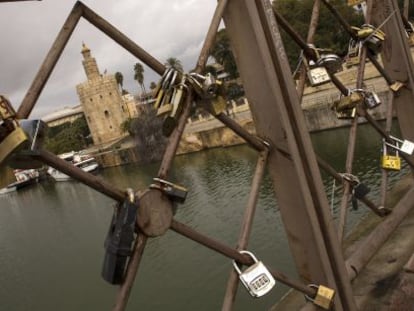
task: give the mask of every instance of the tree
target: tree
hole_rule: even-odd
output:
[[[183,67],[181,61],[179,59],[172,57],[170,57],[166,60],[165,65],[165,66],[173,68],[179,71],[183,72]]]
[[[138,117],[130,119],[123,124],[123,128],[127,130],[135,139],[137,143],[137,149],[143,163],[147,163],[161,160],[168,140],[162,133],[162,127],[163,119],[158,117],[157,116],[157,112],[152,105],[145,105],[145,108]]]
[[[326,7],[322,5],[320,11],[319,23],[314,38],[314,43],[317,48],[330,49],[334,53],[344,57],[347,53],[348,43],[350,39],[349,35],[343,29],[339,23]],[[306,39],[309,26],[310,17],[312,12],[313,0],[278,0],[273,2],[274,7],[290,24],[302,38]],[[339,0],[331,0],[330,2],[338,11],[350,25],[360,26],[364,23],[362,14],[348,6],[345,1]],[[283,31],[281,31],[282,38],[287,56],[292,70],[296,67],[299,59],[300,49],[292,39]]]
[[[150,89],[153,90],[157,87],[157,85],[153,80],[150,84]]]
[[[217,32],[216,38],[210,53],[216,61],[216,62],[220,64],[224,67],[224,71],[229,74],[230,78],[234,79],[238,77],[239,75],[237,67],[234,56],[231,50],[230,42],[229,38],[225,29],[221,29],[221,30]]]
[[[134,66],[134,80],[136,80],[140,86],[143,93],[146,93],[144,83],[144,68],[142,64],[140,63],[136,63]]]
[[[121,72],[116,72],[115,74],[115,78],[118,85],[120,88],[122,94],[123,91],[123,76]]]

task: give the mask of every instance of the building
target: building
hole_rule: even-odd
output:
[[[136,115],[136,110],[133,105],[124,101],[116,80],[115,75],[107,74],[100,74],[95,58],[92,57],[90,49],[84,44],[81,52],[84,58],[82,63],[87,77],[87,81],[77,85],[76,88],[85,117],[89,127],[94,144],[99,145],[115,141],[127,135],[122,129],[122,123],[134,115]]]
[[[71,123],[75,121],[77,119],[83,116],[83,111],[81,105],[76,105],[78,106],[70,107],[66,107],[58,111],[53,112],[41,118],[44,122],[46,122],[49,127],[53,127],[66,123]]]

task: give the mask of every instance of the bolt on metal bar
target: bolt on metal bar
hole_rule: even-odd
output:
[[[236,249],[239,250],[245,250],[247,247],[255,213],[261,184],[266,167],[268,155],[269,152],[267,150],[260,153],[257,162],[247,203],[244,214],[239,237]],[[222,307],[222,311],[228,311],[232,310],[235,297],[237,292],[238,282],[238,274],[232,269],[229,276],[225,295]]]
[[[179,234],[184,236],[217,252],[244,265],[250,266],[255,262],[249,256],[241,254],[240,252],[235,249],[231,248],[220,242],[210,238],[175,220],[173,220],[170,229]],[[312,297],[314,297],[316,293],[315,289],[309,287],[298,281],[292,279],[280,272],[273,269],[269,269],[274,278],[282,283],[303,293]]]
[[[157,73],[161,76],[165,70],[165,66],[151,55],[135,43],[112,25],[84,4],[80,2],[83,12],[83,17],[93,25],[107,35],[116,42],[132,54],[138,58]]]
[[[227,5],[228,0],[219,0],[214,13],[212,20],[210,24],[209,29],[197,62],[195,71],[200,74],[204,69],[206,65],[208,58],[210,54],[210,50],[214,42],[219,25],[223,15],[223,13]]]
[[[414,206],[414,188],[412,187],[399,201],[394,208],[392,214],[377,226],[363,241],[346,261],[348,273],[351,280],[353,280],[366,265],[378,250],[389,237],[402,221],[403,221],[407,214]]]
[[[76,3],[68,16],[44,60],[32,82],[23,100],[18,109],[17,114],[17,119],[24,119],[28,118],[36,103],[53,70],[79,20],[82,15],[82,6],[80,2],[76,2]]]
[[[347,33],[354,39],[356,40],[358,39],[357,34],[353,31],[351,27],[348,23],[341,15],[332,5],[328,0],[322,0],[323,3],[339,22]],[[386,81],[388,85],[392,85],[395,81],[391,78],[381,65],[373,54],[369,51],[368,50],[366,55]]]

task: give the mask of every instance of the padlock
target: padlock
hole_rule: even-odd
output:
[[[0,189],[4,188],[13,183],[16,182],[16,178],[13,169],[3,163],[4,164],[0,164]]]
[[[4,96],[0,95],[0,164],[4,163],[14,153],[28,146],[28,138],[26,134],[23,129],[19,125],[19,123],[15,120],[16,114],[11,104]]]
[[[401,168],[401,158],[399,157],[398,150],[395,150],[395,155],[389,155],[387,149],[387,145],[384,139],[383,142],[383,154],[381,158],[381,166],[383,169],[390,170],[394,170],[399,171]]]
[[[184,203],[189,190],[184,187],[170,182],[159,178],[153,178],[154,182],[156,182],[156,184],[152,184],[151,183],[150,188],[154,189],[158,189],[165,193],[169,198],[171,200],[178,203]]]
[[[44,143],[46,136],[47,129],[47,125],[43,120],[37,119],[39,120],[19,120],[19,125],[24,131],[28,137],[28,147],[12,154],[8,161],[9,166],[15,169],[29,169],[40,168],[43,166],[43,162],[35,160],[34,161],[32,155],[31,157],[31,152],[42,147]]]
[[[339,119],[344,119],[342,120],[350,119],[354,119],[356,115],[356,108],[350,108],[352,109],[347,109],[340,111],[336,111],[336,117]]]
[[[319,67],[311,68],[310,66],[310,68],[307,72],[308,79],[312,87],[313,86],[317,86],[331,81],[331,80],[327,71],[324,67]]]
[[[378,96],[375,92],[369,91],[365,91],[364,94],[364,103],[366,108],[368,109],[372,109],[380,105],[381,103],[381,102]]]
[[[317,285],[312,284],[308,286],[317,289],[317,291],[316,295],[313,299],[308,296],[304,296],[307,297],[305,298],[311,301],[316,305],[326,310],[330,310],[333,306],[334,302],[335,291],[332,289],[321,285],[317,286]]]
[[[397,92],[405,85],[403,83],[399,81],[395,81],[394,83],[389,86],[392,91],[396,93]]]
[[[394,144],[387,142],[385,142],[386,144],[387,145],[394,149],[398,150],[411,156],[414,150],[414,143],[408,140],[402,140],[396,137],[390,135],[389,138],[390,140],[394,142]],[[401,147],[399,147],[399,145],[401,142]]]
[[[349,95],[347,96],[341,96],[338,100],[334,101],[334,105],[333,106],[334,110],[338,112],[351,109],[356,107],[357,105],[362,103],[364,98],[362,96],[360,91],[351,91]]]
[[[276,282],[270,272],[261,261],[258,261],[256,257],[252,253],[248,251],[240,251],[241,254],[247,254],[253,259],[255,263],[242,272],[236,261],[233,260],[233,264],[234,268],[238,274],[240,280],[251,296],[257,298],[262,296],[266,294],[275,286]]]
[[[139,205],[132,190],[133,189],[127,189],[127,197],[124,202],[118,203],[115,209],[107,236],[104,245],[106,250],[104,260],[102,271],[102,278],[111,284],[122,284],[123,282],[128,260],[132,253],[132,247],[134,240],[134,236],[137,212]]]
[[[329,53],[331,54],[321,54],[316,63],[317,66],[326,68],[326,70],[330,73],[335,73],[342,69],[342,58],[335,54]]]
[[[358,199],[362,199],[370,192],[370,188],[364,184],[360,182],[353,186],[352,194]]]

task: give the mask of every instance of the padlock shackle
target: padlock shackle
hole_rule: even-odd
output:
[[[238,251],[240,252],[238,253],[245,254],[251,257],[256,264],[258,261],[254,254],[250,252],[245,250],[240,250],[242,251]],[[242,273],[240,267],[239,267],[237,262],[234,259],[233,261],[233,265],[236,271],[239,275]]]

